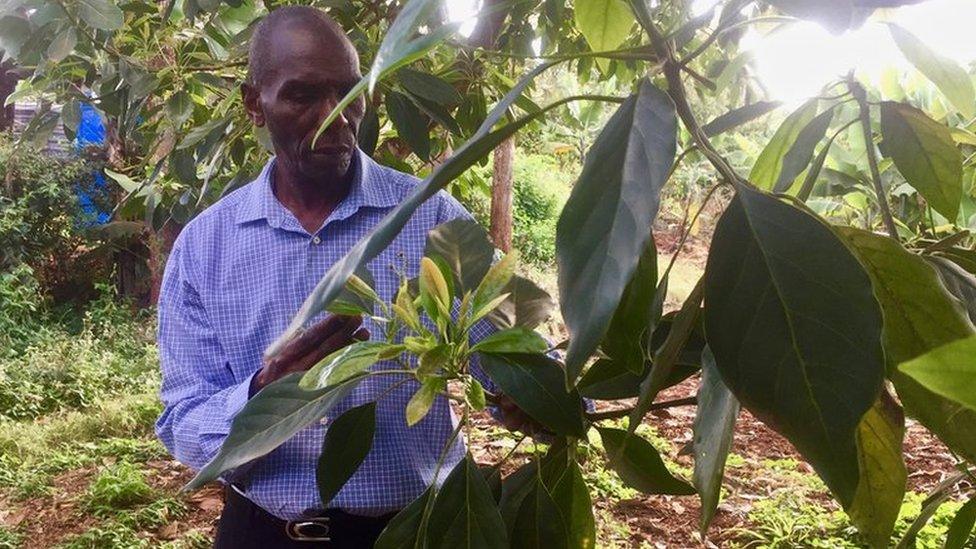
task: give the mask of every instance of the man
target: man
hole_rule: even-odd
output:
[[[416,179],[377,164],[357,149],[357,133],[365,108],[362,97],[350,105],[311,147],[312,139],[322,120],[361,77],[357,53],[344,33],[325,13],[309,7],[286,7],[274,11],[256,28],[250,48],[248,81],[242,86],[245,107],[254,124],[268,129],[276,154],[256,180],[221,200],[189,223],[175,244],[166,267],[159,307],[159,341],[163,377],[161,397],[166,407],[157,424],[157,434],[175,457],[196,470],[216,456],[234,417],[257,391],[287,374],[305,370],[332,351],[382,330],[359,318],[327,317],[306,332],[299,342],[269,362],[262,362],[262,352],[283,330],[323,274],[417,185]],[[454,425],[447,401],[437,402],[426,419],[408,429],[403,409],[416,387],[409,384],[391,388],[392,381],[383,378],[365,380],[322,424],[309,427],[268,455],[253,462],[232,476],[216,538],[216,547],[370,547],[389,519],[431,484],[437,462]],[[316,486],[315,467],[328,423],[347,409],[379,398],[373,451],[327,509],[322,509]],[[418,210],[393,244],[369,264],[380,297],[392,301],[401,275],[416,276],[427,232],[440,223],[469,215],[451,196],[440,192]],[[508,400],[502,411],[505,425],[517,429],[529,420]],[[460,442],[452,447],[441,477],[464,455]],[[325,545],[313,538],[331,538]]]

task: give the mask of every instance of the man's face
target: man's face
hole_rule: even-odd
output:
[[[283,24],[272,35],[267,58],[268,68],[255,89],[245,85],[243,89],[245,105],[254,123],[259,126],[267,126],[278,162],[287,166],[290,172],[310,181],[335,181],[344,177],[348,172],[357,143],[358,129],[364,113],[365,102],[361,97],[346,108],[319,138],[313,150],[312,140],[321,123],[361,77],[357,54],[349,42],[326,33],[310,31],[305,24]]]

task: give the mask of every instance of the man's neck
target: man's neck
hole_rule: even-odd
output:
[[[355,170],[355,166],[350,166],[344,177],[336,179],[310,180],[290,171],[280,163],[275,163],[272,174],[272,189],[277,200],[294,215],[304,229],[311,234],[317,232],[328,217],[349,193],[352,186]]]

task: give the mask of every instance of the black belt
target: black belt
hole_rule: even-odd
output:
[[[258,506],[229,486],[225,491],[225,509],[218,530],[216,547],[241,547],[241,539],[255,547],[320,547],[325,548],[370,547],[395,513],[374,517],[356,515],[337,509],[324,510],[306,518],[288,521],[278,518]],[[243,516],[248,524],[240,524],[239,519],[225,522],[225,518]]]

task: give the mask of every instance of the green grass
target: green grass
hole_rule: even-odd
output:
[[[149,502],[153,499],[154,491],[146,481],[144,472],[135,465],[125,461],[121,461],[101,471],[91,483],[83,498],[85,507],[97,515],[103,516],[116,510],[126,509]]]

